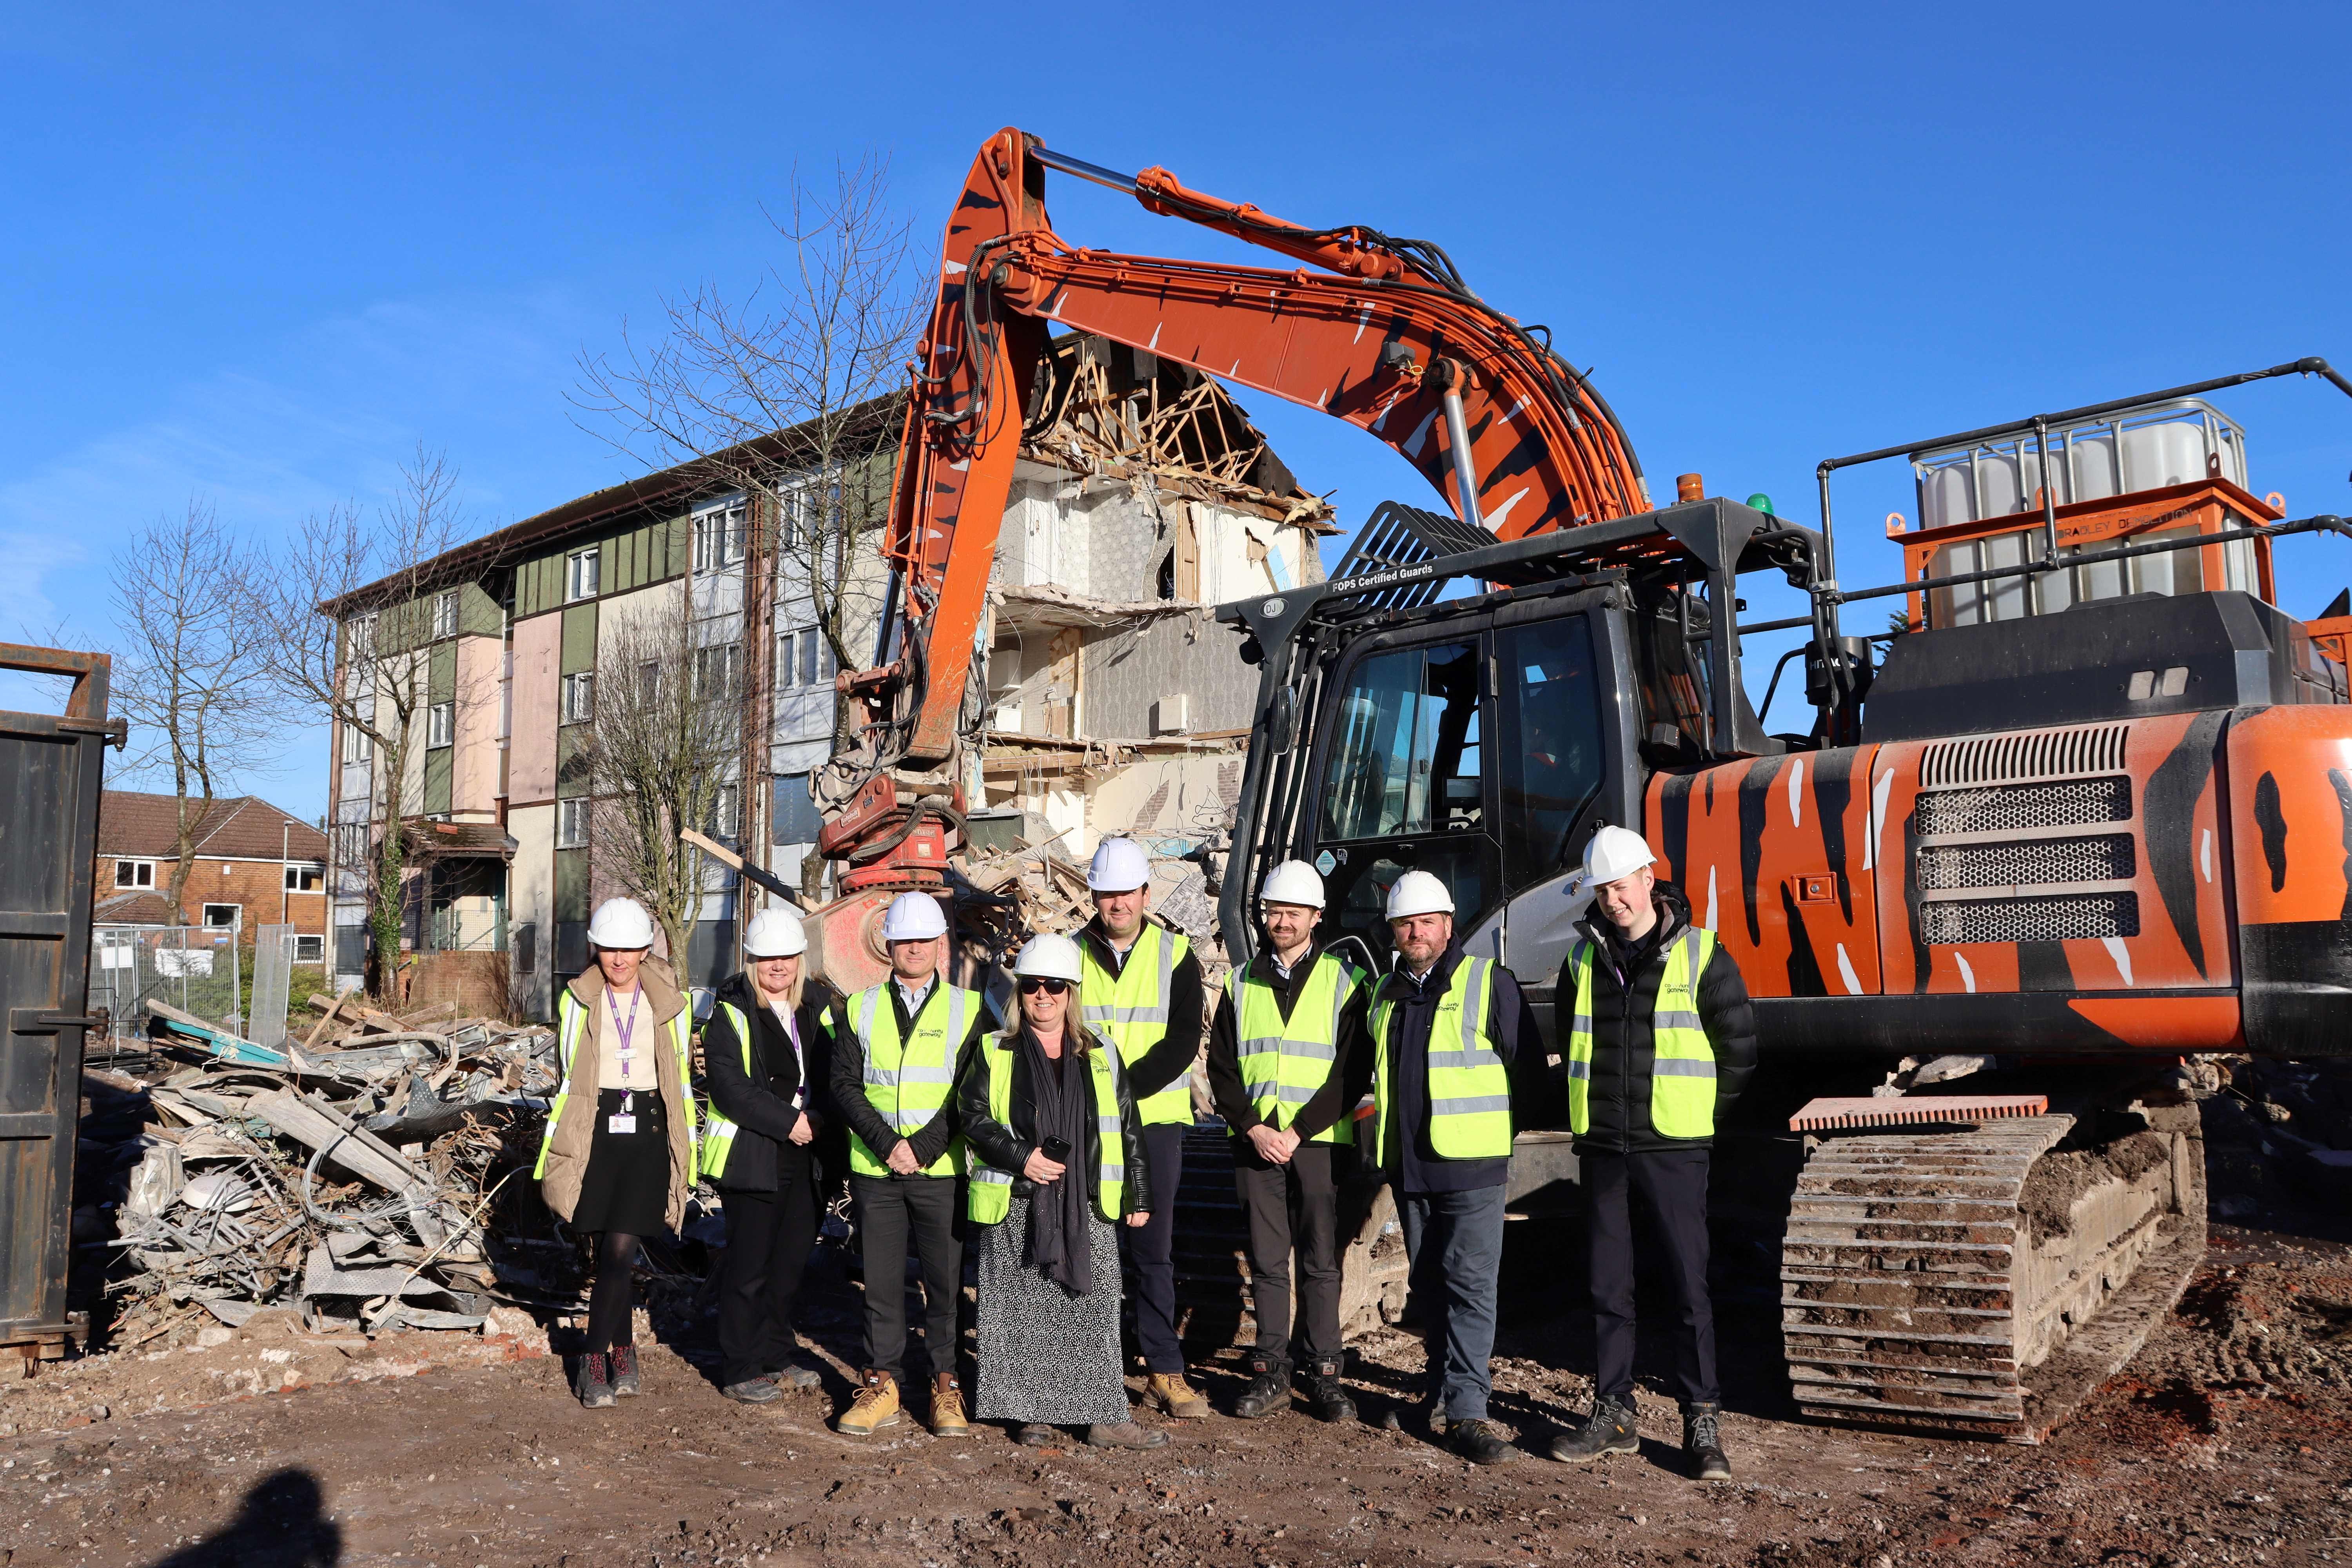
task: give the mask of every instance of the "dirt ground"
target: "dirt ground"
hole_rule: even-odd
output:
[[[1351,1370],[1365,1423],[1328,1428],[1304,1415],[1176,1424],[1170,1447],[1144,1455],[1020,1448],[992,1426],[963,1441],[936,1440],[913,1425],[860,1442],[834,1436],[824,1422],[847,1398],[856,1289],[835,1267],[816,1276],[803,1325],[829,1363],[824,1392],[748,1409],[716,1394],[708,1343],[672,1322],[642,1328],[647,1394],[604,1414],[578,1407],[541,1330],[502,1312],[492,1336],[415,1333],[322,1340],[268,1312],[243,1331],[91,1357],[0,1388],[0,1568],[80,1564],[323,1565],[850,1564],[1427,1564],[1530,1563],[1861,1564],[2032,1562],[2046,1565],[2352,1562],[2352,1251],[2344,1208],[2271,1183],[2255,1121],[2236,1139],[2211,1116],[2217,1187],[2268,1228],[2216,1227],[2208,1264],[2138,1357],[2043,1447],[2001,1447],[1810,1426],[1792,1420],[1768,1313],[1727,1310],[1723,1348],[1735,1482],[1703,1487],[1682,1477],[1672,1401],[1643,1391],[1644,1450],[1587,1473],[1538,1456],[1589,1396],[1589,1328],[1571,1312],[1545,1317],[1546,1260],[1524,1248],[1496,1368],[1496,1414],[1538,1451],[1517,1466],[1475,1470],[1414,1432],[1376,1426],[1419,1372],[1419,1342],[1392,1331],[1362,1344]],[[1200,1372],[1221,1409],[1244,1382],[1230,1353]]]

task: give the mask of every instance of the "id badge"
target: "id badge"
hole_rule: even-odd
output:
[[[636,1119],[633,1113],[614,1113],[608,1118],[608,1132],[618,1135],[634,1133],[636,1129]]]

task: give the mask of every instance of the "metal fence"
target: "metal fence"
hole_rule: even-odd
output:
[[[97,926],[94,930],[89,994],[91,1006],[108,1009],[115,1039],[127,1042],[144,1037],[151,997],[242,1037],[246,1021],[237,931],[233,928],[183,927],[144,928]],[[282,1031],[284,995],[281,982],[279,1020]]]
[[[257,1044],[275,1049],[285,1037],[291,977],[296,952],[296,931],[290,924],[266,924],[257,928],[249,1028],[246,1037]]]

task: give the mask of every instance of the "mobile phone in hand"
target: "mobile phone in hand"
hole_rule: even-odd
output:
[[[1040,1142],[1039,1149],[1048,1159],[1059,1163],[1067,1163],[1072,1150],[1071,1144],[1064,1138],[1055,1135],[1046,1137]]]

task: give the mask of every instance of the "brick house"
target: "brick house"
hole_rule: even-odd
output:
[[[173,795],[110,790],[102,792],[98,837],[94,923],[103,926],[160,927],[180,925],[236,930],[240,945],[250,949],[260,925],[287,924],[297,931],[297,962],[320,962],[327,926],[326,836],[318,827],[254,796],[216,799],[194,833],[196,857],[180,910],[172,910],[167,900],[177,852],[177,804]]]

